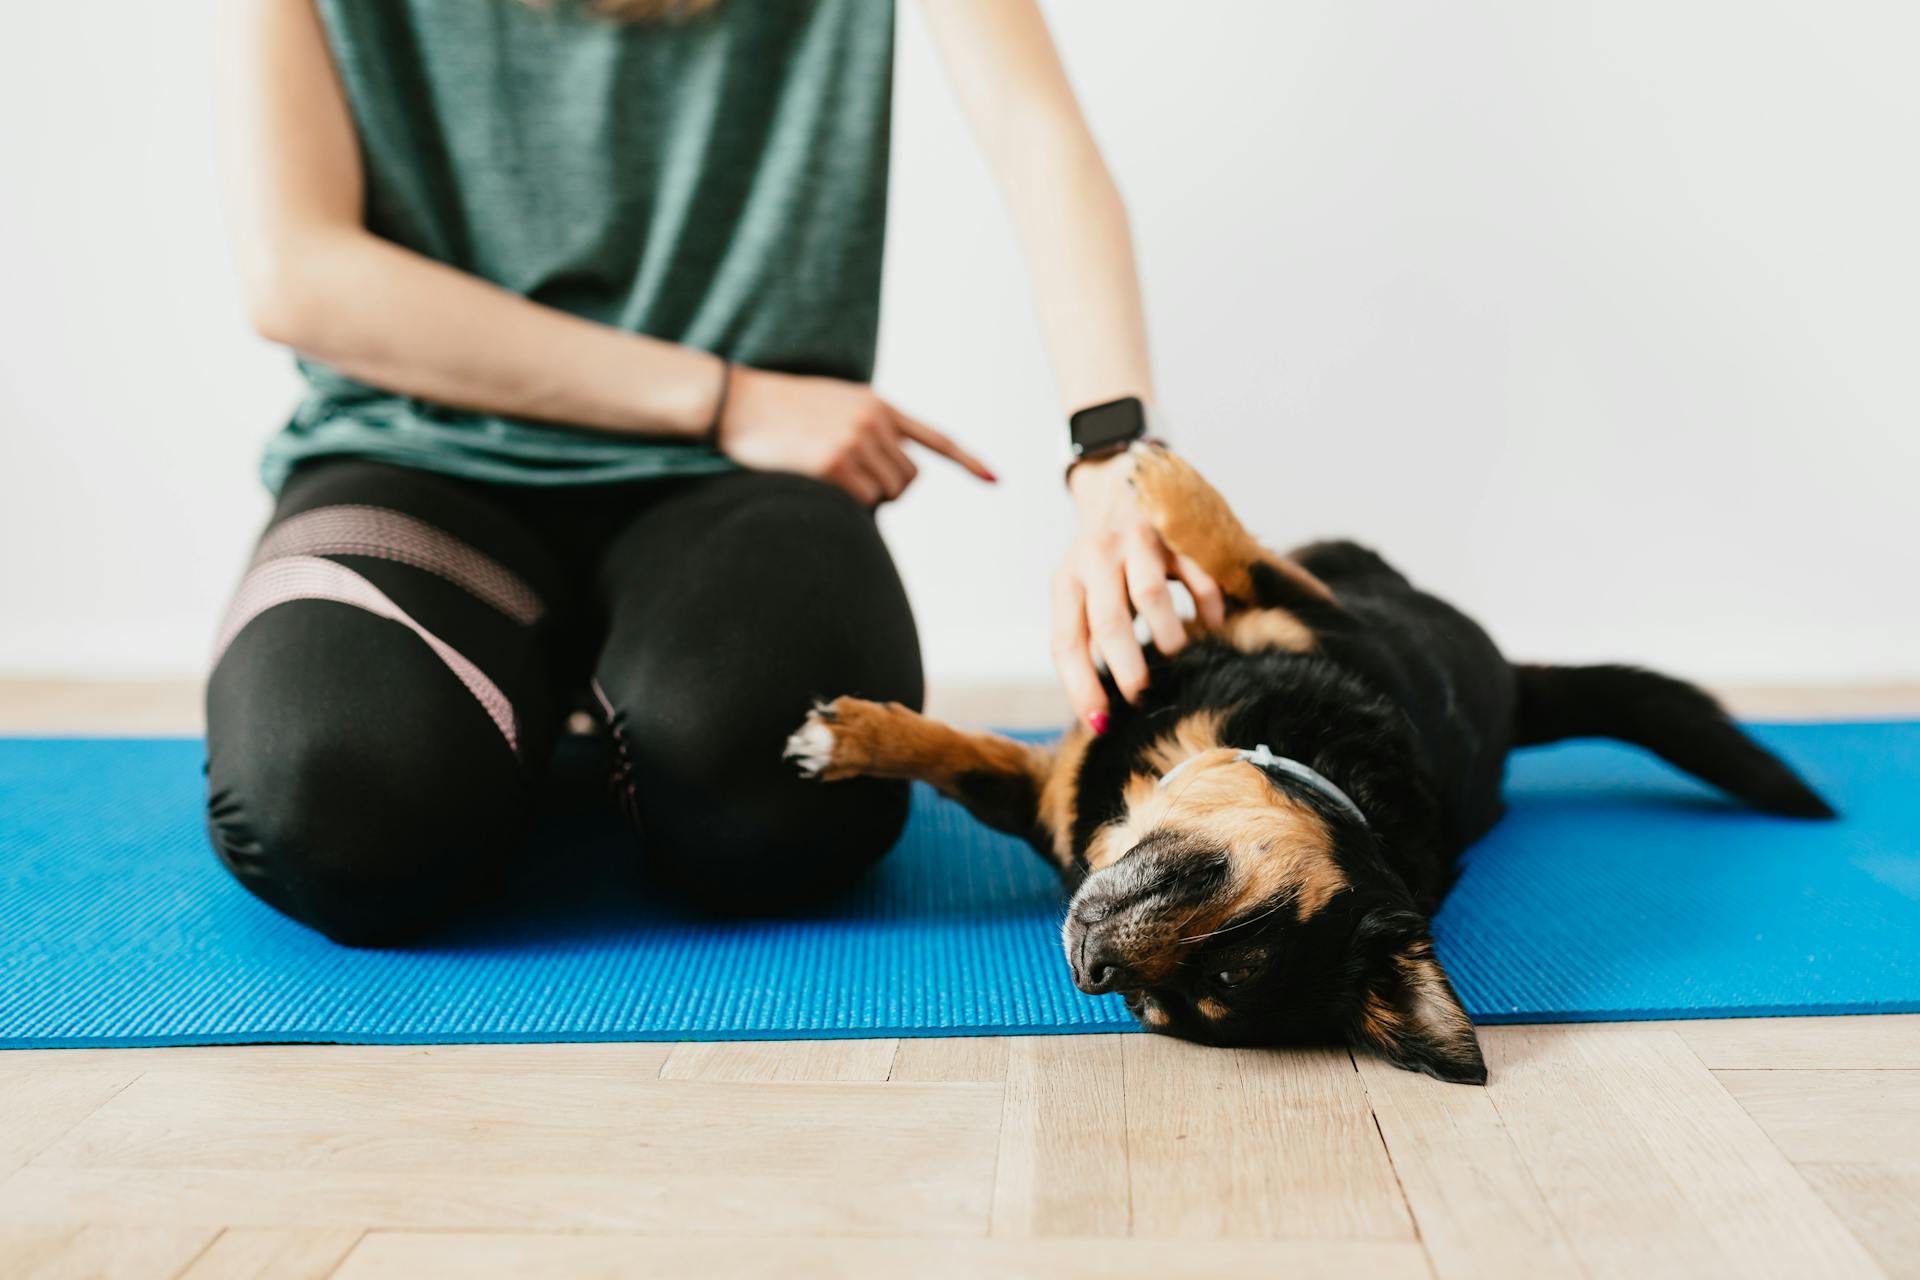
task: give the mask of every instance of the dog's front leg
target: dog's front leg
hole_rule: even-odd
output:
[[[1338,607],[1331,589],[1303,566],[1262,546],[1240,521],[1221,495],[1188,463],[1162,445],[1140,443],[1130,448],[1133,466],[1131,483],[1140,507],[1170,549],[1194,561],[1220,584],[1232,608],[1313,610]]]
[[[1220,585],[1228,603],[1224,626],[1212,629],[1197,620],[1189,625],[1192,633],[1216,635],[1234,648],[1249,652],[1273,648],[1302,653],[1315,647],[1320,629],[1337,623],[1343,612],[1328,586],[1298,562],[1265,549],[1242,524],[1221,495],[1191,465],[1161,445],[1139,444],[1132,446],[1132,483],[1139,506],[1171,550],[1195,562]]]
[[[897,703],[880,704],[857,698],[843,697],[817,705],[787,742],[785,754],[808,775],[826,781],[862,776],[924,781],[963,805],[981,822],[1028,841],[1059,868],[1069,859],[1059,832],[1055,781],[1063,752],[1017,741],[994,734],[964,731],[926,717]]]

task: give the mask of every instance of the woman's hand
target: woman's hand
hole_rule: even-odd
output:
[[[795,472],[832,482],[869,507],[898,498],[917,476],[917,468],[903,446],[910,440],[952,460],[986,482],[996,478],[984,464],[946,436],[888,404],[867,385],[832,378],[788,375],[735,365],[716,441],[723,454],[749,468]]]
[[[1076,465],[1069,480],[1078,515],[1076,532],[1054,575],[1052,605],[1053,660],[1075,712],[1096,734],[1106,731],[1109,707],[1092,658],[1095,647],[1128,702],[1136,701],[1149,683],[1146,662],[1134,629],[1134,614],[1144,619],[1156,649],[1169,655],[1183,648],[1188,635],[1174,607],[1168,581],[1176,577],[1189,591],[1202,622],[1218,627],[1225,621],[1220,586],[1195,562],[1170,550],[1136,504],[1129,481],[1133,464],[1129,455]]]

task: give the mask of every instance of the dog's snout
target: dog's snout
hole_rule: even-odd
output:
[[[1111,991],[1136,989],[1139,985],[1138,974],[1122,953],[1112,943],[1111,938],[1098,930],[1088,929],[1082,933],[1081,942],[1072,966],[1076,987],[1088,994],[1103,994]]]
[[[1220,882],[1222,859],[1195,856],[1191,850],[1183,851],[1166,838],[1151,838],[1136,845],[1123,858],[1086,879],[1070,904],[1064,939],[1075,985],[1088,994],[1140,990],[1166,971],[1177,960],[1177,922],[1192,916],[1194,907]]]

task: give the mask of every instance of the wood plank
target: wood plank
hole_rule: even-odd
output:
[[[0,680],[0,734],[197,734],[203,731],[202,683],[196,680],[124,681],[16,678]],[[1920,716],[1920,684],[1894,684],[1809,686],[1779,685],[1716,687],[1714,692],[1740,716],[1768,719],[1857,718]],[[998,683],[935,685],[928,690],[928,714],[963,726],[1056,730],[1071,722],[1072,713],[1057,685]]]
[[[43,1065],[16,1065],[12,1055],[0,1059],[0,1176],[23,1164],[137,1079],[140,1071],[124,1067],[57,1069]]]
[[[927,690],[926,715],[965,728],[1059,732],[1076,718],[1058,684],[1023,685],[1001,684],[933,685]]]
[[[0,1223],[0,1275],[15,1277],[32,1276],[64,1251],[70,1242],[86,1228],[84,1224],[39,1225],[16,1223]]]
[[[198,681],[102,681],[27,679],[0,679],[0,734],[14,735],[67,734],[118,735],[198,735],[204,731],[203,685]]]
[[[591,1275],[605,1278],[704,1275],[791,1280],[804,1277],[912,1276],[919,1280],[970,1280],[982,1276],[1038,1280],[1165,1280],[1170,1276],[1204,1276],[1211,1280],[1294,1280],[1413,1279],[1428,1274],[1418,1245],[1290,1242],[1132,1241],[1118,1238],[994,1239],[941,1241],[936,1247],[917,1239],[813,1239],[743,1240],[592,1235],[508,1235],[376,1232],[368,1235],[336,1274],[339,1280],[424,1280],[546,1275]]]
[[[1481,1035],[1492,1073],[1490,1097],[1581,1265],[1596,1276],[1773,1274],[1844,1276],[1879,1274],[1868,1254],[1673,1031],[1626,1033],[1614,1028],[1564,1027],[1490,1028]]]
[[[1584,1274],[1508,1133],[1488,1090],[1451,1085],[1399,1069],[1374,1056],[1362,1054],[1356,1061],[1376,1120],[1437,1276],[1442,1277],[1525,1277],[1539,1280]]]
[[[941,1141],[992,1150],[1000,1090],[989,1085],[937,1084],[891,1086],[801,1083],[778,1091],[744,1084],[598,1076],[346,1070],[261,1072],[149,1072],[41,1151],[34,1164],[66,1167],[347,1168],[370,1170],[466,1169],[471,1152],[485,1150],[488,1163],[526,1172],[582,1173],[656,1167],[661,1149],[697,1146],[708,1160],[750,1160],[759,1168],[819,1171],[820,1161],[836,1157],[848,1123],[873,1132],[861,1154],[876,1161],[906,1156]]]
[[[326,1280],[363,1234],[358,1228],[326,1229],[234,1228],[223,1231],[181,1276],[181,1280]]]
[[[1715,1073],[1718,1080],[1759,1124],[1792,1161],[1824,1162],[1914,1159],[1920,1151],[1920,1071],[1726,1071]]]
[[[1717,1274],[1721,1261],[1643,1134],[1629,1121],[1585,1054],[1579,1037],[1562,1028],[1483,1028],[1479,1036],[1490,1071],[1488,1091],[1508,1132],[1580,1261],[1592,1275]],[[1626,1043],[1644,1039],[1609,1027],[1605,1033]]]
[[[1870,1250],[1892,1280],[1920,1280],[1920,1157],[1906,1161],[1831,1163],[1804,1163],[1797,1167],[1852,1232]]]
[[[1864,1015],[1820,1017],[1703,1019],[1662,1024],[1675,1030],[1709,1068],[1717,1070],[1827,1070],[1920,1069],[1920,1014],[1912,1015]]]
[[[1122,1236],[1129,1227],[1124,1082],[1121,1046],[1131,1035],[1016,1037],[1009,1042],[1004,1106],[992,1210],[992,1233],[1003,1236]]]
[[[0,1185],[0,1220],[85,1220],[106,1203],[129,1221],[190,1221],[240,1225],[521,1227],[773,1232],[787,1231],[983,1233],[987,1225],[1001,1105],[998,1086],[967,1084],[739,1084],[572,1074],[541,1075],[404,1069],[154,1072],[141,1078]]]
[[[114,1222],[131,1225],[199,1224],[248,1226],[691,1233],[739,1236],[909,1234],[938,1238],[982,1235],[986,1229],[992,1166],[962,1152],[960,1169],[940,1165],[946,1154],[922,1153],[923,1171],[867,1173],[858,1168],[861,1130],[849,1124],[843,1134],[846,1162],[806,1175],[729,1166],[703,1167],[699,1153],[664,1152],[658,1172],[575,1175],[497,1171],[471,1174],[447,1167],[412,1172],[296,1169],[276,1174],[258,1169],[25,1167],[0,1183],[0,1230],[28,1224],[87,1223],[110,1205]],[[478,1148],[465,1156],[467,1168],[489,1168],[487,1152]]]
[[[1124,1038],[1128,1173],[1134,1235],[1394,1240],[1415,1238],[1413,1225],[1368,1105],[1364,1088],[1347,1052],[1333,1049],[1251,1050],[1210,1048],[1151,1034]]]
[[[682,1043],[674,1047],[659,1073],[662,1079],[752,1082],[833,1081],[846,1082],[876,1082],[888,1080],[898,1041],[869,1039],[856,1040],[822,1039],[810,1040]]]
[[[65,1227],[0,1227],[0,1272],[13,1280],[55,1280],[108,1277],[118,1280],[171,1280],[213,1241],[218,1228],[199,1226],[158,1226],[136,1227],[100,1224],[76,1224]]]
[[[1920,684],[1876,684],[1717,686],[1713,691],[1738,718],[1783,720],[1907,718],[1920,715]]]
[[[287,1069],[456,1068],[464,1072],[547,1073],[570,1072],[655,1077],[675,1047],[671,1042],[597,1043],[430,1045],[230,1045],[148,1048],[8,1050],[0,1053],[0,1072],[15,1066],[64,1071],[114,1069],[130,1077],[144,1072],[217,1068],[274,1071]]]
[[[1007,1078],[1008,1038],[995,1036],[967,1036],[963,1037],[911,1037],[900,1040],[889,1077],[896,1081],[949,1082],[1004,1082]]]

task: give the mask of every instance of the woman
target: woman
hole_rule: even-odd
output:
[[[807,786],[780,758],[781,743],[817,692],[919,703],[923,686],[913,619],[871,512],[910,487],[920,447],[993,479],[964,449],[871,391],[886,183],[892,36],[891,0],[771,4],[740,0],[602,0],[594,11],[515,0],[232,0],[232,205],[253,324],[298,354],[310,394],[267,449],[264,472],[278,503],[226,622],[208,689],[209,830],[223,862],[258,897],[342,943],[387,946],[420,936],[495,886],[512,860],[571,690],[592,687],[614,736],[617,790],[657,872],[715,911],[782,909],[844,884],[889,848],[907,812],[901,783]],[[1178,576],[1211,614],[1220,592],[1195,566],[1172,558],[1129,500],[1122,420],[1153,392],[1126,217],[1032,0],[927,0],[929,21],[1019,227],[1064,404],[1098,407],[1070,482],[1079,528],[1055,581],[1055,653],[1073,705],[1097,732],[1107,713],[1092,646],[1130,698],[1147,680],[1132,612],[1164,649],[1183,643],[1166,584]]]

